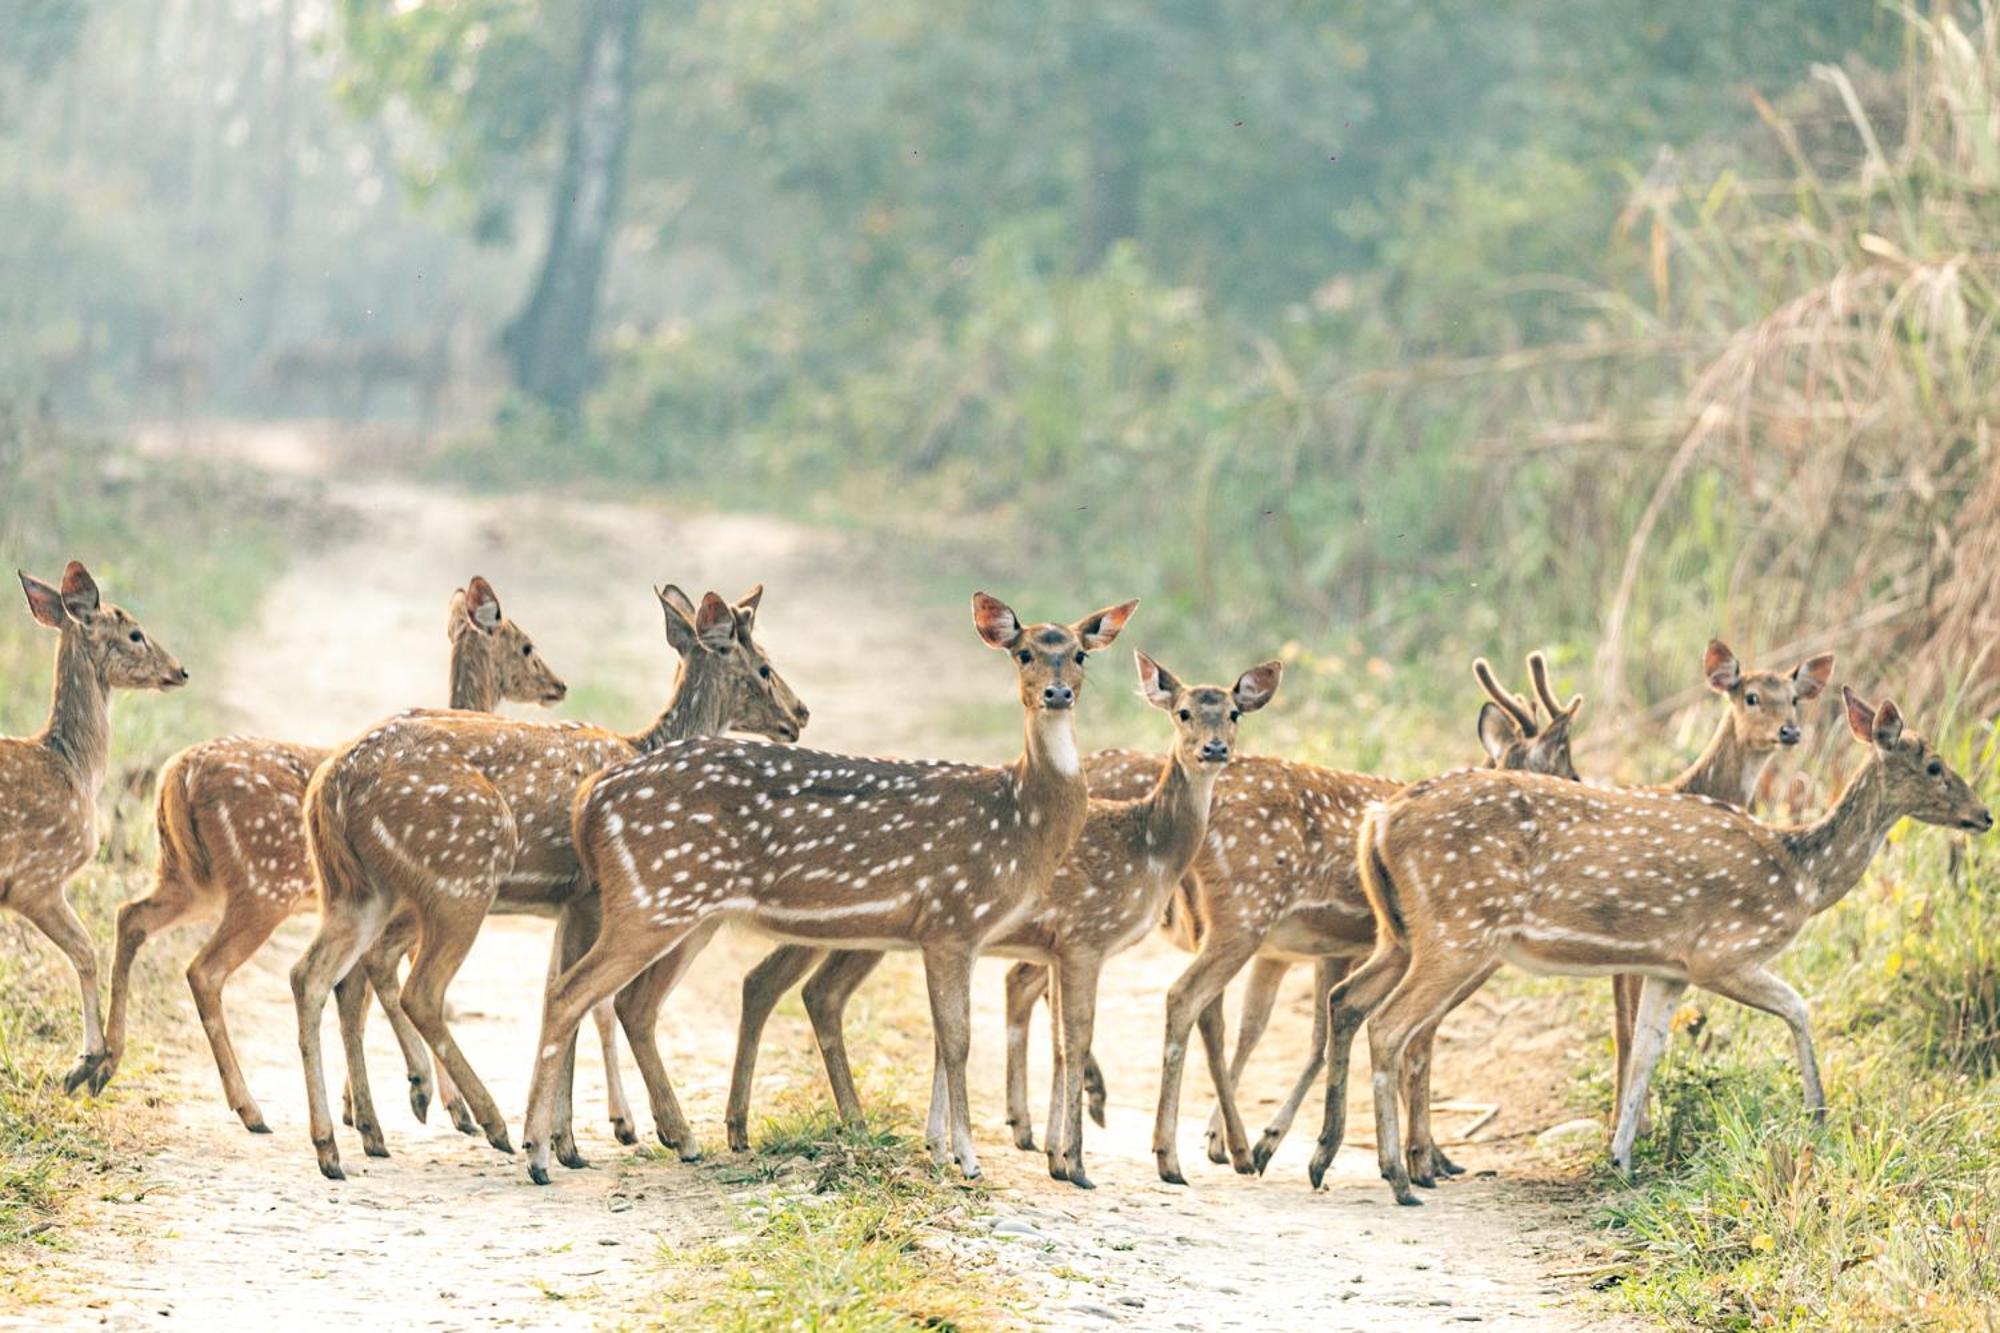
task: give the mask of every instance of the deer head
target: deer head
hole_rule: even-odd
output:
[[[1830,653],[1817,655],[1799,663],[1790,673],[1766,671],[1744,672],[1732,651],[1720,640],[1709,641],[1702,668],[1709,687],[1728,698],[1732,725],[1738,743],[1748,754],[1766,754],[1780,746],[1794,746],[1801,738],[1799,705],[1818,697],[1829,683],[1835,657]]]
[[[114,688],[171,690],[186,683],[190,675],[169,652],[152,640],[134,617],[120,606],[103,601],[95,581],[80,562],[70,561],[58,588],[17,570],[33,617],[40,625],[60,631],[66,645],[79,649],[103,682]]]
[[[1009,606],[980,591],[973,596],[973,620],[982,639],[993,648],[1008,652],[1016,660],[1021,704],[1031,714],[1070,711],[1082,689],[1088,654],[1111,645],[1138,604],[1137,599],[1093,613],[1072,625],[1045,623],[1024,626]]]
[[[1843,686],[1843,699],[1848,725],[1858,741],[1869,746],[1882,783],[1886,806],[1925,823],[1983,833],[1993,828],[1993,816],[1962,777],[1950,768],[1924,737],[1905,728],[1896,704],[1888,699],[1873,707]]]
[[[1169,713],[1176,727],[1174,758],[1187,772],[1200,772],[1203,766],[1227,764],[1233,752],[1240,716],[1263,708],[1275,694],[1283,671],[1280,662],[1269,661],[1244,672],[1230,689],[1211,685],[1187,687],[1143,652],[1135,652],[1141,693],[1148,703]]]
[[[1482,747],[1487,751],[1490,768],[1528,771],[1577,780],[1578,776],[1572,764],[1570,751],[1572,723],[1584,700],[1574,695],[1567,705],[1557,705],[1550,687],[1546,659],[1540,651],[1530,654],[1528,663],[1536,691],[1550,717],[1546,724],[1540,721],[1531,702],[1502,688],[1484,657],[1474,660],[1473,673],[1491,700],[1480,711],[1477,727]]]
[[[776,670],[754,636],[755,619],[763,591],[760,583],[733,606],[713,592],[706,593],[697,607],[679,587],[669,584],[654,589],[664,614],[667,640],[681,657],[683,687],[699,680],[719,696],[724,728],[746,731],[784,742],[797,741],[810,716],[808,709]]]
[[[499,699],[553,705],[566,697],[567,686],[537,651],[525,631],[504,615],[492,586],[483,578],[475,575],[465,588],[454,592],[446,630],[456,653],[471,654],[478,668],[491,680]]]

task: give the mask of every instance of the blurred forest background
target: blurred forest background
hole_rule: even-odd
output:
[[[1964,681],[1975,716],[1995,697],[1994,595],[2000,592],[2000,470],[1992,466],[2000,155],[1995,23],[1984,5],[1878,6],[1847,0],[1537,0],[1481,5],[1336,0],[941,4],[792,0],[749,6],[682,0],[0,0],[0,393],[17,424],[316,417],[396,430],[434,466],[485,484],[654,483],[694,501],[798,510],[977,550],[975,566],[1094,587],[1141,588],[1184,637],[1225,629],[1282,634],[1332,673],[1440,658],[1553,644],[1605,707],[1690,699],[1701,642],[1722,631],[1758,657],[1830,645],[1927,703]]]

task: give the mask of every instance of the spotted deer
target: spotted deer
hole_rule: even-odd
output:
[[[1004,767],[854,757],[711,740],[686,742],[599,773],[577,795],[573,825],[578,854],[598,890],[604,926],[589,953],[550,988],[534,1069],[525,1132],[532,1179],[545,1184],[560,1052],[590,1006],[651,966],[671,986],[724,921],[736,920],[781,940],[820,948],[915,949],[923,955],[935,1034],[934,1104],[946,1108],[949,1125],[932,1124],[931,1151],[941,1165],[949,1148],[968,1179],[979,1176],[965,1084],[972,962],[985,944],[1012,929],[1043,893],[1083,827],[1089,805],[1073,725],[1088,655],[1111,645],[1137,606],[1129,601],[1070,624],[1024,624],[1005,603],[979,592],[971,605],[979,637],[1014,658],[1025,736],[1023,754]],[[655,1103],[660,1136],[689,1160],[699,1152],[694,1135],[670,1093]]]
[[[743,981],[744,1003],[726,1121],[732,1148],[747,1149],[750,1084],[763,1025],[781,993],[818,963],[802,994],[840,1115],[849,1123],[859,1123],[863,1115],[844,1054],[843,1009],[852,992],[880,961],[880,951],[827,952],[802,946],[783,946],[765,958]],[[1533,717],[1531,704],[1501,690],[1483,659],[1473,667],[1490,694],[1508,705],[1504,714],[1491,705],[1481,713],[1480,730],[1494,763],[1567,766],[1567,727],[1546,730]],[[1007,973],[1007,1104],[1017,1147],[1035,1149],[1027,1091],[1026,1053],[1029,1021],[1035,1004],[1049,989],[1050,971],[1045,962],[1023,960]],[[1084,765],[1094,799],[1139,800],[1148,795],[1170,757],[1125,750],[1106,750],[1089,756]],[[1380,783],[1385,791],[1399,784],[1274,760],[1240,759],[1220,774],[1215,787],[1225,796],[1214,809],[1220,819],[1231,794],[1242,791],[1240,765],[1263,765],[1266,776],[1298,768],[1340,779]],[[1166,930],[1191,951],[1198,946],[1188,929],[1197,873],[1183,873],[1177,891],[1168,894]],[[1085,1049],[1082,1073],[1092,1118],[1103,1125],[1103,1078],[1093,1056]],[[1209,859],[1211,877],[1223,873],[1212,861],[1218,839],[1241,835],[1216,832],[1220,826],[1212,820],[1209,849],[1198,855],[1196,866]],[[1302,1100],[1319,1068],[1314,1063],[1302,1078],[1294,1103]],[[1366,952],[1363,943],[1329,966],[1341,966]],[[1276,960],[1279,978],[1290,961],[1282,957]],[[1340,973],[1321,976],[1327,990]],[[1219,1002],[1212,1021],[1221,1022]],[[1150,767],[1150,783],[1140,780]]]
[[[110,737],[109,706],[112,689],[172,690],[186,684],[190,673],[124,609],[106,601],[83,563],[70,561],[58,587],[18,572],[31,614],[39,625],[59,632],[49,721],[31,738],[0,738],[0,904],[30,920],[69,960],[77,975],[82,1007],[83,1050],[63,1081],[66,1092],[102,1092],[115,1063],[100,1018],[97,960],[93,940],[64,895],[70,877],[96,854],[99,838],[95,801],[108,772]]]
[[[1142,652],[1137,657],[1142,698],[1174,719],[1175,746],[1161,762],[1150,790],[1142,797],[1114,800],[1092,796],[1083,832],[1030,915],[985,946],[984,953],[1023,960],[1009,972],[1009,1013],[1015,1011],[1017,976],[1033,975],[1037,995],[1050,990],[1055,1034],[1047,1153],[1051,1175],[1089,1189],[1081,1153],[1081,1111],[1099,971],[1106,959],[1136,943],[1156,926],[1165,902],[1188,869],[1205,835],[1212,789],[1233,752],[1240,715],[1260,709],[1275,695],[1283,667],[1270,661],[1243,673],[1232,686],[1186,686]],[[840,1035],[846,999],[883,956],[879,951],[845,951],[822,963],[809,1009],[814,1016],[838,1107],[855,1123],[861,1114]],[[744,982],[744,1015],[730,1095],[728,1126],[733,1147],[746,1147],[749,1086],[762,1025],[790,979],[769,964],[786,953],[801,954],[809,965],[821,952],[788,945],[764,961]],[[1010,1122],[1026,1126],[1026,1068],[1016,1060],[1016,1034],[1010,1021],[1008,1040]],[[764,985],[752,989],[761,971]]]
[[[1805,1000],[1768,966],[1812,917],[1836,904],[1857,884],[1891,828],[1903,818],[1981,833],[1993,827],[1990,812],[1922,737],[1906,729],[1893,701],[1872,707],[1844,687],[1846,720],[1869,756],[1829,811],[1809,825],[1772,828],[1723,801],[1654,789],[1596,790],[1518,773],[1461,772],[1419,784],[1368,814],[1358,839],[1358,858],[1382,943],[1337,991],[1344,1002],[1369,1015],[1379,1162],[1400,1204],[1418,1204],[1400,1143],[1395,1091],[1402,1060],[1412,1036],[1507,963],[1551,975],[1644,975],[1631,1058],[1612,1141],[1613,1164],[1627,1171],[1641,1105],[1678,999],[1690,983],[1785,1020],[1794,1035],[1807,1107],[1817,1118],[1825,1109]],[[1338,1132],[1339,1110],[1329,1101],[1329,1130]]]
[[[1800,662],[1791,672],[1745,671],[1727,645],[1712,639],[1704,653],[1703,678],[1729,704],[1709,744],[1691,766],[1670,782],[1652,790],[1701,797],[1747,808],[1766,764],[1779,748],[1796,744],[1802,735],[1800,705],[1820,696],[1831,677],[1834,655],[1825,653]],[[1408,1164],[1412,1182],[1428,1188],[1441,1176],[1461,1173],[1436,1144],[1429,1117],[1432,1053],[1441,1016],[1420,1029],[1412,1039],[1404,1069],[1404,1100],[1409,1119]],[[1352,1043],[1361,1016],[1329,994],[1324,1028],[1328,1041],[1328,1100],[1345,1102]],[[1614,1027],[1615,1108],[1620,1100],[1628,1068],[1632,1032],[1628,993],[1635,1005],[1639,977],[1619,975],[1612,980],[1618,1012]],[[1324,1132],[1308,1173],[1316,1188],[1321,1184],[1341,1134]],[[1545,670],[1534,672],[1536,691],[1546,705],[1553,704]]]
[[[120,908],[112,976],[108,1040],[113,1067],[123,1055],[130,969],[148,939],[186,921],[216,919],[217,927],[187,967],[187,978],[230,1107],[253,1134],[270,1132],[236,1058],[221,1001],[228,980],[289,916],[313,909],[316,902],[300,808],[308,780],[330,749],[236,735],[203,742],[177,753],[162,767],[155,797],[159,847],[153,892]],[[518,624],[505,616],[491,584],[477,575],[451,596],[446,628],[450,646],[449,707],[491,713],[505,700],[553,705],[566,695],[566,687]],[[420,1040],[405,1043],[413,1087],[426,1099],[432,1061]],[[383,1006],[402,1039],[409,1026],[392,992],[382,996]],[[352,998],[365,999],[365,978],[351,982]],[[457,1101],[454,1089],[441,1087],[447,1106]],[[613,1049],[606,1047],[607,1063],[616,1084]]]
[[[320,929],[291,973],[310,1112],[310,1133],[323,1175],[344,1179],[327,1103],[319,1029],[328,993],[380,940],[389,923],[406,912],[414,922],[418,951],[402,991],[402,1008],[463,1095],[491,1145],[511,1153],[507,1128],[492,1098],[451,1037],[444,1010],[444,993],[489,910],[555,914],[559,924],[552,973],[581,954],[595,928],[596,904],[584,887],[569,824],[571,797],[585,777],[614,763],[662,751],[684,738],[740,729],[794,741],[809,715],[753,637],[761,587],[733,607],[711,591],[689,618],[677,588],[657,589],[669,641],[682,653],[671,701],[650,727],[630,736],[575,722],[547,724],[462,713],[417,712],[393,718],[337,750],[314,774],[304,798],[308,846],[321,901]],[[387,1155],[357,1045],[350,1036],[349,1060],[355,1125],[370,1156]],[[634,1057],[650,1084],[661,1062],[649,1032],[634,1042]],[[564,1151],[575,1158],[564,1105]]]

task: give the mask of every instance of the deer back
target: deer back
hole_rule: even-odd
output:
[[[230,883],[258,896],[291,904],[301,903],[313,894],[313,881],[301,830],[302,800],[313,771],[331,752],[317,747],[245,737],[225,737],[192,746],[172,756],[161,769],[156,805],[160,857],[196,890]]]

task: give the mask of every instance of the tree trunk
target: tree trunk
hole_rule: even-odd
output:
[[[590,0],[546,255],[534,290],[525,308],[501,337],[518,388],[557,408],[575,411],[592,379],[594,364],[590,349],[602,278],[622,192],[625,153],[630,132],[635,57],[645,0]]]

